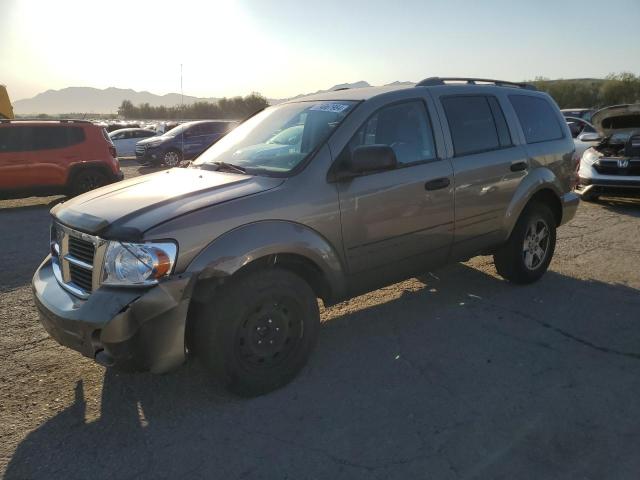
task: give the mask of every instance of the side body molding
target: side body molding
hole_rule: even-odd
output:
[[[553,191],[559,200],[562,198],[562,186],[558,178],[550,169],[543,167],[539,167],[532,170],[524,177],[514,195],[507,209],[504,218],[504,240],[508,239],[521,213],[530,199],[539,191],[546,189]]]
[[[230,231],[217,238],[201,251],[188,266],[186,271],[198,275],[198,279],[221,278],[232,275],[246,265],[259,258],[280,254],[292,254],[301,256],[314,263],[324,275],[331,292],[331,299],[343,298],[346,294],[346,277],[344,268],[337,252],[324,237],[309,227],[293,222],[281,220],[269,220],[247,224]]]

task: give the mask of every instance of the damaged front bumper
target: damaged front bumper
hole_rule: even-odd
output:
[[[41,322],[49,334],[62,345],[73,349],[105,365],[130,370],[146,370],[156,373],[163,373],[178,367],[185,359],[185,334],[187,315],[195,278],[188,275],[176,275],[152,287],[143,289],[127,288],[100,287],[86,299],[80,299],[63,288],[55,278],[50,255],[48,256],[35,273],[32,282],[32,287]]]

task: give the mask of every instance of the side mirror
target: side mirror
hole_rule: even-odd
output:
[[[586,132],[581,134],[577,137],[579,141],[587,142],[594,142],[602,140],[602,138],[598,133],[592,132]]]
[[[376,171],[394,169],[397,165],[397,159],[394,150],[388,145],[375,144],[373,145],[364,145],[356,147],[351,154],[351,158],[346,164],[348,171],[354,174],[358,174]]]

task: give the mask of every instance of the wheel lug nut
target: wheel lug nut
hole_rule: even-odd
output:
[[[270,340],[270,344],[273,344],[274,343],[273,340]]]

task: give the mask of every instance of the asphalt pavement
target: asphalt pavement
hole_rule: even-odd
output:
[[[9,479],[195,478],[338,479],[638,479],[640,471],[640,204],[623,200],[581,205],[577,217],[559,231],[558,247],[549,272],[538,284],[522,287],[510,285],[498,277],[489,257],[480,257],[399,283],[323,310],[319,344],[302,374],[287,387],[256,399],[241,399],[228,394],[211,380],[195,360],[168,375],[118,373],[99,366],[49,339],[37,321],[28,280],[48,249],[48,209],[55,198],[0,203],[0,375],[0,474]]]

